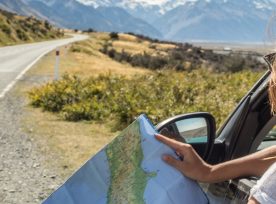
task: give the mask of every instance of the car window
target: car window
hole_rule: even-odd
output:
[[[264,138],[258,147],[257,150],[261,150],[271,146],[276,145],[276,126],[275,124],[272,128]]]

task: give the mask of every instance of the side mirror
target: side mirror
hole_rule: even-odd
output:
[[[176,140],[182,142],[191,144],[197,152],[204,160],[208,160],[208,156],[211,151],[214,144],[216,127],[214,117],[210,113],[202,112],[197,112],[199,113],[194,113],[178,115],[168,119],[160,123],[156,127],[157,131],[161,134],[168,137]]]

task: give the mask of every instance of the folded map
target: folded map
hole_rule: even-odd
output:
[[[141,115],[127,128],[117,137],[89,160],[60,187],[42,203],[47,204],[126,204],[138,204],[142,203],[151,204],[181,204],[185,203],[192,204],[203,204],[208,203],[208,199],[198,184],[198,183],[185,177],[179,172],[162,161],[162,155],[167,154],[175,155],[174,151],[170,148],[156,140],[153,135],[157,133],[152,124],[145,115]]]

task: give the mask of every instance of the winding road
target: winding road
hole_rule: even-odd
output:
[[[62,46],[74,42],[84,40],[88,38],[88,36],[84,35],[77,34],[73,34],[71,38],[58,40],[54,40],[36,43],[18,45],[14,46],[1,47],[0,50],[0,99],[4,97],[5,95],[24,74],[27,70],[31,68],[41,57],[60,46]]]

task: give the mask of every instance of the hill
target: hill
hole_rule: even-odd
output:
[[[245,0],[241,1],[235,0],[169,0],[155,1],[135,0],[131,1],[127,0],[69,0],[65,1],[57,0],[16,0],[10,1],[4,0],[0,0],[0,7],[24,15],[33,15],[62,27],[86,30],[90,28],[100,31],[109,32],[131,32],[150,36],[155,38],[183,42],[197,41],[228,42],[260,42],[272,40],[267,34],[267,25],[276,5],[275,0]]]
[[[270,40],[266,34],[266,27],[269,19],[273,14],[276,4],[275,0],[203,0],[164,0],[160,1],[128,0],[104,0],[78,0],[78,1],[90,6],[96,7],[109,7],[114,6],[122,8],[135,17],[142,19],[152,25],[162,34],[163,38],[175,41],[204,41],[243,42],[262,42],[265,40]]]
[[[223,121],[239,100],[265,70],[265,65],[259,62],[253,57],[248,57],[233,53],[226,55],[219,54],[188,44],[173,43],[155,40],[142,36],[130,34],[102,33],[97,32],[91,34],[90,39],[72,44],[67,54],[70,58],[63,59],[62,73],[69,73],[58,81],[35,89],[29,93],[32,105],[48,111],[58,113],[63,119],[73,121],[87,120],[98,121],[106,120],[115,122],[114,128],[120,129],[131,122],[139,113],[147,113],[155,123],[173,115],[189,112],[200,111],[208,111],[215,115],[219,124]]]
[[[2,10],[0,10],[0,46],[10,45],[14,44],[39,41],[53,39],[63,37],[63,32],[61,30],[54,27],[47,21],[38,20],[34,17],[30,17],[20,16],[10,12]]]
[[[233,73],[225,72],[214,72],[205,67],[189,71],[159,70],[142,69],[142,67],[133,67],[127,62],[120,62],[99,51],[107,43],[118,52],[125,52],[133,55],[142,54],[146,52],[152,55],[167,54],[166,50],[176,48],[175,44],[153,42],[134,35],[119,34],[117,39],[107,33],[93,32],[88,40],[72,44],[72,47],[65,47],[60,50],[60,75],[67,73],[77,75],[62,78],[54,83],[39,87],[30,92],[30,103],[36,106],[42,107],[42,109],[33,109],[30,105],[22,115],[26,123],[25,128],[40,145],[45,155],[54,154],[54,165],[59,167],[69,175],[92,154],[96,153],[116,135],[116,130],[123,128],[142,112],[147,114],[155,123],[177,114],[199,111],[207,111],[214,115],[219,126],[253,84],[264,72],[254,72],[247,70]],[[55,64],[55,54],[51,53],[43,58],[41,62],[34,67],[18,85],[24,98],[26,91],[45,82],[45,76],[53,77],[53,68]],[[61,119],[80,121],[75,123],[65,121]],[[52,111],[54,107],[55,115],[43,110]]]
[[[10,1],[0,0],[0,8],[18,13],[22,15],[33,15],[41,19],[45,19],[54,24],[61,27],[72,29],[77,29],[86,30],[92,28],[101,31],[109,32],[113,31],[122,32],[133,32],[141,34],[149,35],[153,37],[160,37],[162,36],[160,32],[156,30],[153,26],[139,18],[136,18],[131,15],[125,10],[121,8],[115,7],[93,8],[95,7],[84,5],[75,0],[69,0],[65,1],[55,0],[48,1],[40,0],[22,0]]]

